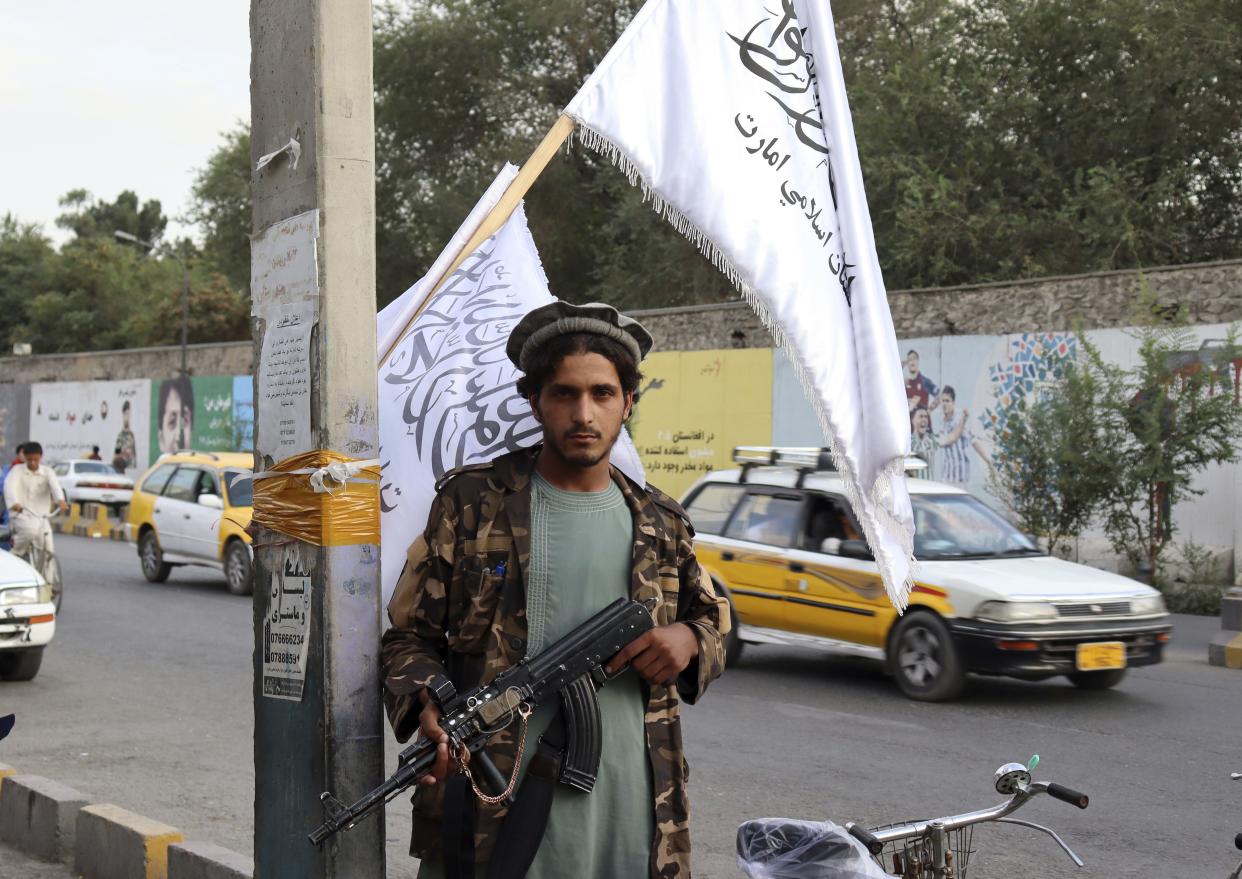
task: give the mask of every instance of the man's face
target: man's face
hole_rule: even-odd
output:
[[[946,418],[950,417],[954,414],[955,406],[955,401],[953,397],[945,393],[941,398],[941,406]]]
[[[545,383],[539,396],[531,399],[531,404],[543,427],[545,447],[570,465],[586,468],[593,467],[607,458],[631,409],[631,396],[623,394],[616,368],[607,358],[595,353],[571,354],[562,359],[552,377]]]
[[[170,452],[190,448],[191,414],[183,404],[179,394],[174,390],[169,393],[159,429],[159,443],[161,451]]]
[[[130,412],[129,408],[123,408],[122,412],[123,420],[123,427],[128,430],[130,426]]]
[[[929,425],[929,414],[926,409],[920,409],[915,412],[914,419],[914,426],[917,434],[921,436],[926,433]]]
[[[26,453],[24,457],[26,465],[31,471],[37,471],[41,463],[42,455],[41,453]]]
[[[908,353],[905,363],[907,377],[911,379],[917,378],[919,374],[919,355],[913,351]]]

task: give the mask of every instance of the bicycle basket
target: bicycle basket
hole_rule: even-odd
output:
[[[928,836],[893,841],[885,844],[881,853],[874,858],[876,862],[893,876],[917,879],[932,875],[929,869],[923,873],[922,868],[933,863],[932,841]],[[968,879],[968,868],[971,856],[976,851],[972,848],[974,825],[946,832],[947,859],[951,865],[953,879]],[[917,822],[907,821],[871,828],[873,833]]]
[[[874,863],[864,847],[843,828],[830,822],[811,822],[779,818],[752,819],[739,826],[737,837],[737,863],[740,870],[751,879],[892,879]]]

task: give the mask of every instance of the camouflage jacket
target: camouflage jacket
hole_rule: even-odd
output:
[[[440,482],[424,534],[410,547],[407,562],[387,610],[392,624],[383,637],[384,697],[389,719],[397,738],[404,743],[417,731],[421,689],[436,675],[447,674],[459,686],[485,682],[524,657],[527,639],[525,584],[530,562],[531,480],[539,447],[506,454],[488,464],[459,469]],[[634,518],[632,597],[640,601],[656,599],[656,625],[684,622],[697,634],[700,654],[673,687],[650,686],[644,723],[653,782],[656,835],[650,857],[651,877],[686,879],[690,876],[689,808],[686,787],[688,771],[683,753],[679,713],[681,698],[693,704],[723,669],[722,637],[730,624],[726,601],[718,596],[695,558],[690,521],[677,503],[652,487],[641,488],[613,467],[612,478],[622,490]],[[419,788],[414,799],[413,854],[423,858],[441,849],[442,785]],[[506,808],[479,803],[475,855],[485,864]],[[487,752],[504,775],[512,770],[516,742],[510,730],[493,737]]]

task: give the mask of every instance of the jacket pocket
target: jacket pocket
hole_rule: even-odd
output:
[[[448,638],[450,650],[466,654],[477,654],[485,651],[487,638],[494,618],[504,580],[507,555],[488,555],[468,556],[455,568],[450,601]]]

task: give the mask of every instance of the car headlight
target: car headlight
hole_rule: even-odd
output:
[[[17,587],[0,590],[0,606],[9,605],[32,604],[40,602],[40,586],[33,586]]]
[[[1167,613],[1167,608],[1162,595],[1153,595],[1151,596],[1141,596],[1131,600],[1131,613],[1135,615],[1150,615]]]
[[[1053,620],[1058,616],[1056,609],[1052,604],[1044,602],[1022,602],[989,601],[981,603],[974,614],[977,619],[1004,623]]]

